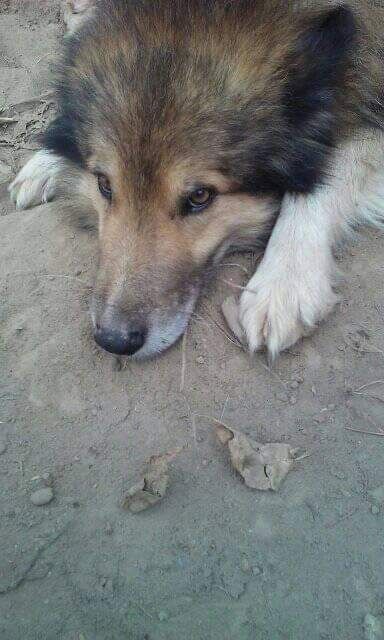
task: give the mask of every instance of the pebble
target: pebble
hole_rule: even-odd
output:
[[[297,389],[299,386],[299,382],[296,380],[290,383],[290,388],[293,389]]]
[[[160,611],[158,615],[158,617],[160,622],[164,622],[164,621],[168,620],[169,616],[167,612],[165,611]]]
[[[51,502],[54,497],[52,488],[48,487],[43,489],[38,490],[33,493],[30,498],[32,503],[36,506],[42,506],[47,504]]]
[[[200,356],[196,358],[196,362],[201,365],[204,364],[205,364],[205,358],[202,356]]]
[[[376,505],[372,505],[371,510],[372,514],[374,515],[378,515],[380,512],[380,510],[378,506]]]
[[[43,482],[46,487],[52,487],[53,483],[53,477],[51,473],[47,472],[43,474],[42,474],[41,478]]]
[[[0,455],[6,452],[7,448],[7,442],[5,438],[6,437],[0,437]]]
[[[369,492],[370,497],[376,505],[380,505],[379,506],[384,504],[384,485],[382,485],[370,491]]]
[[[364,619],[364,636],[365,640],[384,640],[384,625],[383,627],[384,617],[382,616],[376,617],[371,614],[367,614]]]
[[[248,559],[244,558],[241,562],[241,569],[245,574],[251,573],[252,569],[251,565]]]

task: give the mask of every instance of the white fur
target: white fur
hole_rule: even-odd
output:
[[[84,23],[92,14],[97,0],[64,0],[63,15],[64,22],[67,28],[67,34],[71,35],[80,29]]]
[[[34,154],[32,157],[21,170],[9,187],[10,196],[19,211],[51,201],[55,197],[59,184],[59,177],[68,167],[68,163],[61,157],[46,150],[41,150]]]
[[[240,303],[240,318],[252,353],[266,345],[272,358],[293,344],[327,315],[337,300],[333,287],[334,276],[336,272],[332,250],[336,241],[350,229],[360,223],[382,225],[384,220],[384,146],[382,136],[368,134],[362,139],[351,142],[335,154],[327,182],[310,195],[288,195],[284,198],[281,210],[261,264],[242,295]]]

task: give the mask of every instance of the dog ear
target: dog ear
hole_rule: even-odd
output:
[[[65,115],[60,115],[50,123],[46,131],[40,137],[39,141],[43,147],[51,151],[56,154],[64,157],[79,165],[83,165],[83,160],[81,152],[78,145],[73,119]]]
[[[287,147],[279,163],[285,177],[285,190],[301,192],[310,190],[318,181],[330,150],[335,145],[337,115],[336,110],[338,96],[343,89],[343,82],[348,66],[352,64],[350,53],[354,44],[357,29],[354,17],[350,9],[345,6],[341,6],[315,18],[314,22],[304,28],[290,57],[288,65],[289,72],[283,98],[283,109],[288,128]]]

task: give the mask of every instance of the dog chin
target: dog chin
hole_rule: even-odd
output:
[[[158,311],[153,313],[150,326],[145,344],[137,353],[129,358],[133,360],[139,360],[150,359],[169,349],[184,333],[187,328],[198,298],[199,290],[197,289],[192,292],[190,296],[183,306],[178,309],[172,316],[165,316],[164,312]]]

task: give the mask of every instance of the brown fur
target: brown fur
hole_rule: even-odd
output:
[[[106,309],[115,308],[117,315],[144,322],[155,309],[165,323],[201,285],[208,267],[232,245],[253,246],[271,230],[280,198],[287,191],[308,192],[326,177],[327,159],[335,145],[361,127],[382,126],[383,71],[381,42],[384,12],[369,2],[349,2],[355,21],[342,51],[335,37],[329,41],[331,59],[318,62],[316,26],[337,2],[292,2],[284,0],[191,1],[173,0],[143,1],[99,0],[96,13],[82,29],[70,39],[59,83],[60,116],[46,136],[47,146],[77,162],[86,170],[83,182],[100,218],[100,265],[95,294],[95,317],[101,322]],[[180,209],[183,197],[202,184],[212,187],[219,195],[203,214],[187,216]],[[114,191],[111,205],[98,192],[94,172],[108,175]],[[312,96],[318,96],[318,102],[309,115]]]

